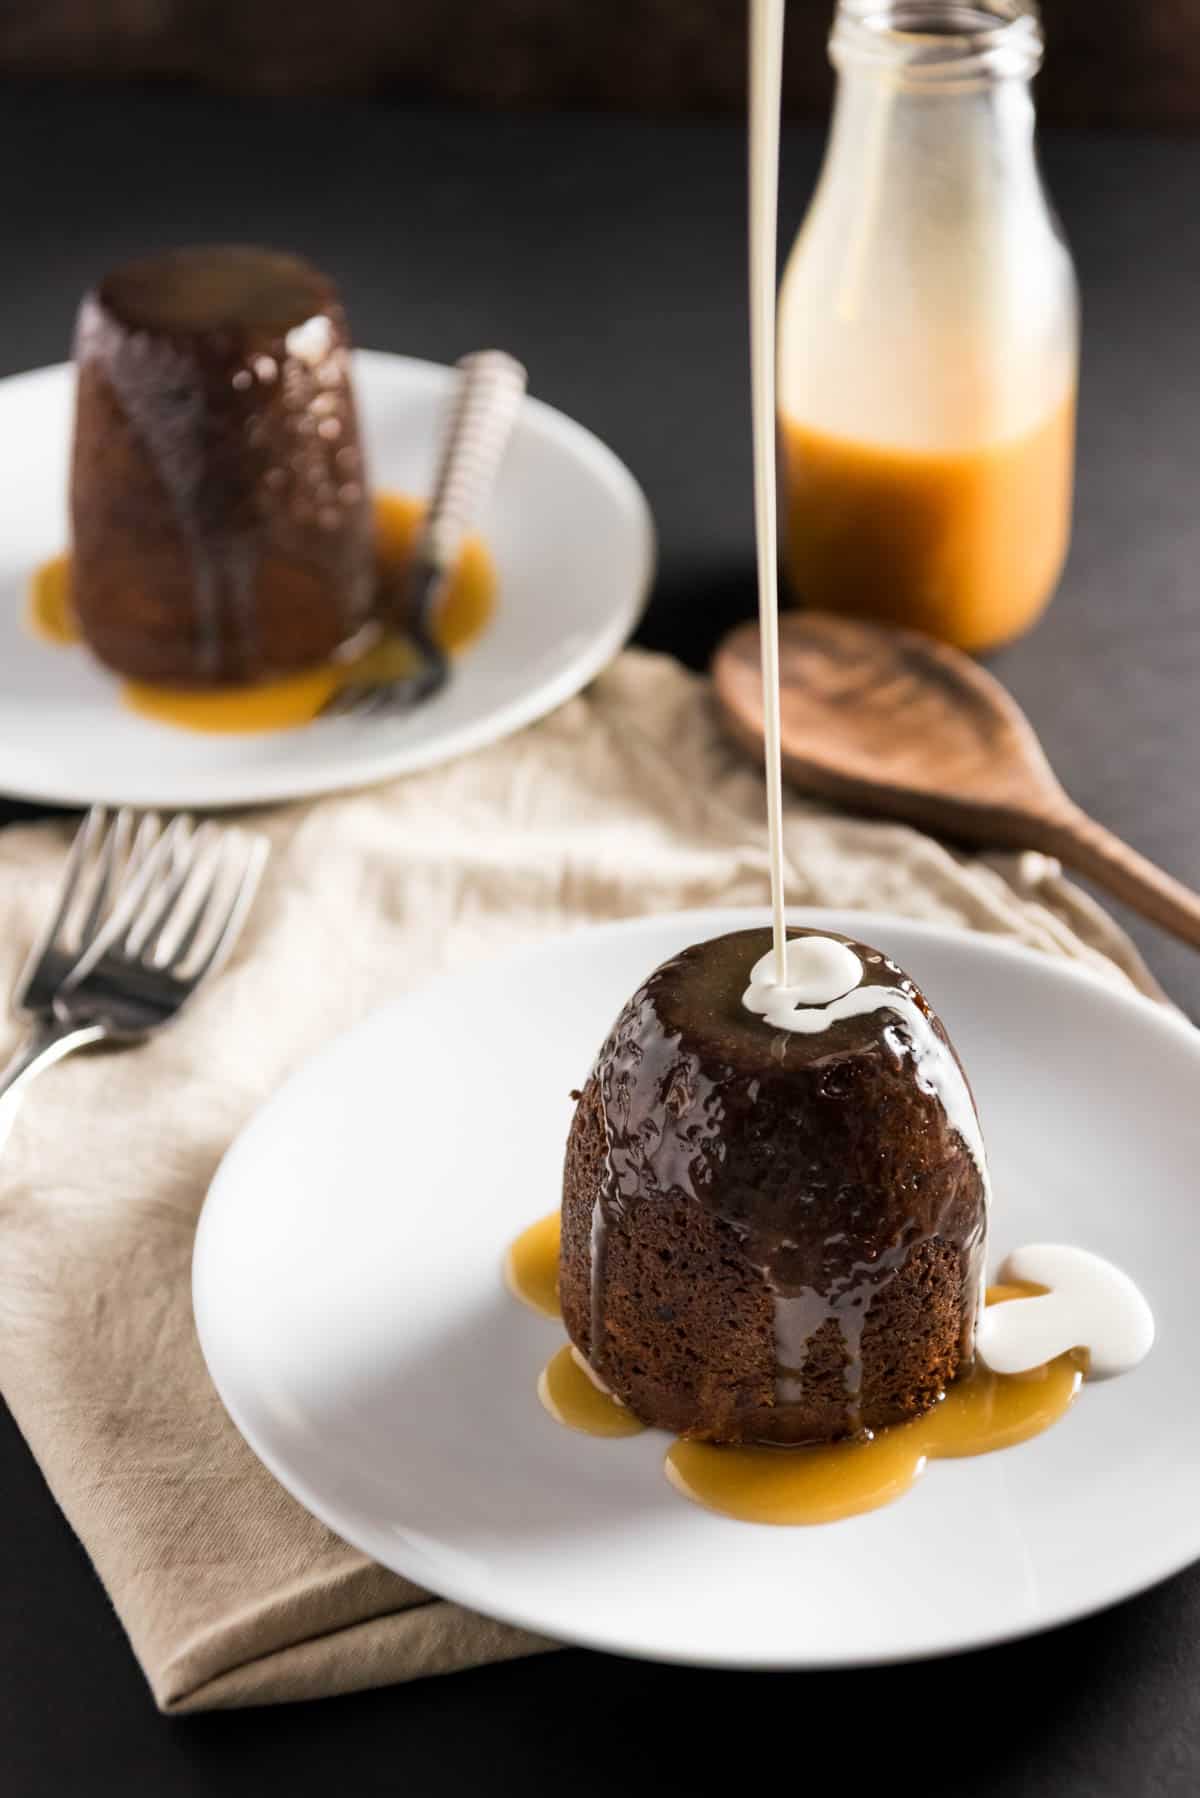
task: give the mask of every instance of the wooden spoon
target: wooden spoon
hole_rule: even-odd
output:
[[[783,772],[799,788],[849,807],[892,817],[984,847],[1034,848],[1054,856],[1190,945],[1200,948],[1200,897],[1081,811],[1060,786],[1025,715],[1000,683],[966,655],[920,634],[807,610],[780,619]],[[761,754],[763,711],[757,623],[736,628],[719,647],[712,668],[721,718],[734,740]]]

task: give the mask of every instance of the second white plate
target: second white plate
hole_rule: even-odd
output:
[[[0,552],[0,793],[68,806],[104,803],[181,809],[224,807],[287,799],[364,784],[427,766],[496,740],[557,706],[591,680],[632,635],[650,586],[654,557],[653,528],[644,495],[624,465],[592,433],[542,403],[526,400],[482,530],[498,568],[497,613],[444,692],[405,718],[320,720],[299,730],[229,736],[200,734],[159,725],[121,707],[116,682],[80,649],[61,650],[33,639],[24,624],[31,570],[67,546],[66,489],[74,386],[73,369],[58,365],[0,382],[0,488],[7,496]],[[356,354],[356,387],[374,485],[420,495],[430,486],[435,443],[455,375],[446,367],[378,352]]]
[[[817,1667],[899,1659],[964,1649],[1041,1629],[1132,1594],[1200,1555],[1200,1442],[1192,1425],[1200,1327],[1197,1301],[1200,1036],[1177,1018],[1069,966],[990,939],[861,914],[799,913],[796,917],[874,940],[912,971],[944,1018],[973,1081],[990,1149],[996,1191],[991,1256],[1031,1239],[1078,1241],[1126,1267],[1150,1297],[1160,1334],[1151,1358],[1131,1377],[1088,1387],[1058,1427],[1026,1445],[973,1460],[934,1463],[912,1493],[880,1512],[818,1528],[773,1528],[728,1521],[692,1506],[666,1483],[660,1433],[603,1442],[563,1430],[538,1405],[535,1378],[563,1332],[520,1307],[502,1287],[501,1258],[513,1235],[557,1204],[571,1100],[618,1008],[652,967],[688,942],[764,920],[759,914],[708,911],[580,932],[415,993],[377,1013],[298,1072],[252,1123],[222,1164],[200,1219],[193,1292],[202,1346],[220,1394],[251,1446],[298,1499],[350,1542],[400,1573],[466,1605],[567,1641],[670,1660],[749,1667]]]

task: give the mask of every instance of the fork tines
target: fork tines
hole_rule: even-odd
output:
[[[13,998],[17,1011],[43,1015],[78,991],[101,963],[117,975],[131,967],[166,975],[187,994],[219,967],[234,945],[252,901],[269,847],[262,835],[177,816],[165,822],[157,813],[93,807],[86,815],[74,839],[49,919],[28,958]]]
[[[70,848],[53,909],[28,956],[14,994],[14,1007],[21,1012],[48,1009],[54,994],[81,953],[94,941],[123,890],[159,833],[159,819],[148,813],[134,830],[134,812],[125,807],[112,814],[99,805],[87,811]]]
[[[234,945],[252,901],[268,852],[267,840],[259,834],[206,822],[197,827],[187,816],[177,816],[165,825],[152,813],[153,826],[123,888],[67,978],[67,991],[80,985],[102,960],[170,973],[191,987],[217,970]]]

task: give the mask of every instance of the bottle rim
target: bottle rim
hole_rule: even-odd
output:
[[[948,89],[981,85],[1006,78],[1031,79],[1040,65],[1043,49],[1041,18],[1036,0],[839,0],[829,44],[830,59],[837,68],[867,66],[892,73],[904,88]]]

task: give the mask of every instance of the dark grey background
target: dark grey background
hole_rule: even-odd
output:
[[[354,101],[244,101],[172,93],[0,87],[0,374],[63,357],[78,291],[111,261],[148,246],[191,239],[258,238],[307,251],[341,281],[359,342],[445,360],[490,342],[526,359],[535,393],[587,422],[626,458],[648,491],[661,531],[661,574],[640,640],[702,666],[723,629],[753,608],[743,260],[743,146],[737,124],[415,111]],[[929,1793],[1135,1798],[1200,1792],[1200,1576],[1193,1571],[1112,1613],[1029,1643],[926,1666],[823,1676],[738,1676],[655,1668],[577,1653],[296,1709],[170,1721],[158,1719],[102,1592],[6,1416],[0,1424],[0,1784],[5,1798],[66,1794],[316,1793],[665,1792],[709,1789],[726,1757],[758,1781],[763,1750],[782,1741],[798,1781],[893,1780],[908,1768]],[[1045,143],[1047,173],[1080,265],[1086,310],[1076,537],[1064,585],[1043,625],[993,664],[1028,709],[1069,789],[1088,809],[1186,880],[1200,885],[1198,508],[1200,143],[1069,133]],[[820,134],[800,128],[786,134],[782,190],[784,236],[799,222],[815,173]],[[1155,970],[1178,1000],[1200,1016],[1200,960],[1149,929],[1134,928]]]
[[[40,4],[0,6],[0,76],[71,76],[99,82],[143,77],[182,80],[217,91],[245,94],[362,93],[404,101],[463,101],[518,108],[552,105],[638,111],[657,117],[689,113],[742,115],[745,90],[746,0],[609,0],[588,6],[569,0],[364,0],[110,0],[40,0]],[[1038,99],[1045,120],[1076,126],[1121,125],[1188,131],[1200,128],[1200,15],[1193,0],[1039,0],[1048,54]],[[823,120],[833,82],[824,51],[834,0],[789,0],[783,74],[785,117]],[[1003,14],[1011,0],[994,0],[994,11]]]

